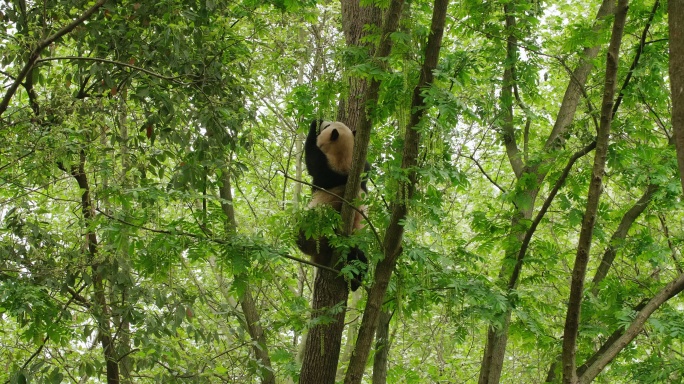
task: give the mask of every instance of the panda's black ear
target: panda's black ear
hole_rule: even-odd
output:
[[[356,131],[354,131],[356,130],[352,131],[353,136],[355,137],[356,135]]]
[[[336,141],[338,139],[339,135],[339,131],[336,129],[331,130],[330,141]]]

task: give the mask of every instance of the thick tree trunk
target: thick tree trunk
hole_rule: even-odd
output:
[[[300,383],[334,383],[340,353],[341,339],[344,327],[344,313],[347,302],[349,289],[343,278],[327,270],[318,269],[314,283],[312,310],[312,320],[336,308],[330,323],[317,324],[310,329],[306,341],[300,379]],[[374,79],[368,85],[365,80],[351,79],[350,93],[346,103],[341,103],[337,119],[348,124],[351,129],[356,131],[353,162],[348,179],[344,197],[348,201],[354,201],[360,188],[362,170],[366,161],[368,144],[370,140],[370,122],[366,113],[368,101],[376,102],[379,89],[379,81]],[[344,0],[342,6],[343,29],[349,46],[359,45],[364,32],[364,24],[379,25],[381,12],[376,6],[361,6],[358,0]],[[398,18],[394,11],[399,3],[399,11],[404,1],[393,1],[390,5],[382,32],[383,36],[376,57],[387,57],[391,48],[390,33],[396,29]],[[348,205],[343,205],[341,214],[343,224],[342,235],[351,235],[354,212]],[[330,255],[331,265],[336,265],[337,255]]]
[[[600,123],[591,180],[589,188],[588,199],[580,233],[576,257],[572,275],[571,288],[565,324],[562,354],[563,372],[563,382],[567,384],[574,384],[578,382],[575,357],[580,316],[580,308],[582,300],[586,270],[589,258],[592,238],[601,192],[611,126],[617,75],[619,53],[628,9],[626,0],[619,0],[616,13],[606,61],[606,73]]]
[[[408,205],[412,197],[417,180],[416,168],[420,134],[417,128],[425,113],[426,102],[421,93],[432,83],[439,56],[447,10],[448,0],[435,0],[432,17],[430,34],[425,49],[425,60],[421,69],[419,81],[413,92],[410,122],[406,129],[402,159],[402,169],[409,170],[408,181],[400,184],[395,198],[390,207],[391,212],[390,221],[383,243],[384,259],[377,264],[375,282],[371,287],[356,345],[345,379],[346,384],[357,384],[361,381],[377,326],[383,300],[398,257],[401,252],[401,246],[404,228],[400,223],[405,219],[408,212]],[[400,13],[402,7],[398,7],[395,12]],[[390,10],[394,9],[391,4]]]
[[[359,0],[341,0],[341,7],[342,25],[347,47],[366,46],[369,50],[368,54],[372,57],[375,53],[372,45],[362,43],[361,40],[367,33],[363,27],[367,25],[380,27],[382,22],[382,9],[370,4],[361,7]],[[367,99],[365,97],[369,84],[367,80],[354,77],[348,78],[349,84],[348,97],[340,101],[338,108],[337,120],[343,122],[353,130],[357,130],[361,120],[366,114],[365,108]]]
[[[315,326],[309,329],[304,350],[303,363],[299,383],[304,384],[314,383],[327,384],[335,383],[336,372],[341,348],[341,338],[344,328],[344,324],[349,288],[344,278],[337,273],[319,268],[317,271],[314,286],[312,309],[312,319],[316,322]]]

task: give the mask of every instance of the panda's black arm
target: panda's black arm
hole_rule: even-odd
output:
[[[320,120],[315,120],[311,123],[309,132],[306,139],[304,148],[305,152],[305,162],[307,169],[313,180],[313,185],[318,185],[322,176],[326,172],[325,168],[327,167],[327,158],[317,145],[318,128],[322,121]]]

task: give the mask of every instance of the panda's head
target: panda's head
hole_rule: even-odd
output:
[[[330,168],[336,172],[345,175],[349,174],[351,168],[354,143],[354,132],[344,124],[340,122],[334,122],[322,121],[320,127],[320,131],[317,137],[317,146],[325,155],[328,161]]]

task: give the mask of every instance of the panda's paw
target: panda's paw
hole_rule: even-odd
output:
[[[348,262],[354,261],[358,261],[364,264],[358,266],[361,270],[352,274],[353,279],[351,279],[350,284],[351,290],[355,292],[361,285],[366,273],[368,266],[368,260],[365,254],[362,250],[357,247],[355,247],[350,250],[348,257]]]

